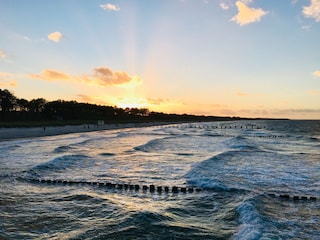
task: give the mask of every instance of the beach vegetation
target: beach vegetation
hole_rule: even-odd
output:
[[[176,114],[150,111],[148,108],[120,108],[116,106],[108,106],[86,103],[82,103],[75,101],[56,100],[52,101],[48,101],[43,98],[37,98],[29,101],[25,99],[16,97],[13,93],[6,89],[2,90],[0,88],[0,127],[15,127],[19,126],[26,127],[55,125],[54,126],[62,125],[85,124],[95,124],[101,120],[107,123],[123,123],[154,122],[188,122],[211,121],[224,121],[245,119],[238,117],[224,117],[183,114]]]

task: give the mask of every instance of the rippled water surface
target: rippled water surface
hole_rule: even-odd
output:
[[[104,131],[8,141],[0,143],[0,239],[320,239],[320,121],[237,121],[229,122],[198,123]],[[91,183],[105,183],[165,186],[171,186],[202,188],[200,192],[180,193],[150,191],[122,189],[96,185]],[[49,181],[68,181],[71,183],[49,183]],[[300,197],[296,201],[293,196]]]

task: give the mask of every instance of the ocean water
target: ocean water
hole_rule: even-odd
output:
[[[22,139],[0,142],[0,239],[247,239],[320,239],[320,121],[236,121],[230,122],[195,123],[82,133],[36,138]],[[130,189],[129,185],[170,187],[168,192]],[[193,187],[195,191],[180,192],[185,187]],[[172,192],[172,186],[179,186],[179,192]],[[121,184],[129,184],[120,189]],[[108,186],[104,183],[118,184]]]

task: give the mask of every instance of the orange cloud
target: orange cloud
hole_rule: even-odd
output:
[[[6,53],[2,50],[0,48],[0,58],[5,59],[6,57]]]
[[[163,98],[154,99],[148,98],[147,100],[149,104],[154,105],[159,105],[168,103],[173,102],[169,99],[161,99]]]
[[[320,70],[316,71],[312,74],[318,77],[320,77]]]
[[[113,4],[107,3],[109,4],[102,4],[99,6],[105,10],[114,11],[120,11],[120,8]]]
[[[14,75],[10,73],[4,72],[0,72],[0,87],[16,87],[18,85],[15,79],[14,80]]]
[[[250,94],[242,92],[238,92],[237,91],[236,96],[241,97],[245,97],[250,96]]]
[[[311,0],[309,6],[304,6],[302,11],[305,17],[310,18],[312,18],[316,20],[316,22],[320,22],[320,0]]]
[[[129,83],[134,83],[139,84],[143,81],[138,77],[133,77],[129,76],[126,72],[112,71],[110,68],[106,67],[98,67],[93,69],[93,73],[94,81],[101,85],[105,86],[110,85],[119,85]]]
[[[316,90],[311,90],[307,92],[307,94],[312,95],[320,95],[320,91]]]
[[[234,16],[231,20],[231,21],[235,21],[237,23],[241,26],[252,23],[260,21],[262,17],[268,13],[260,8],[257,9],[253,8],[249,8],[244,2],[238,1],[237,0],[236,5],[238,9],[238,14]]]
[[[83,94],[78,94],[77,97],[81,102],[85,102],[90,103],[88,102],[93,102],[93,98],[91,96]]]
[[[70,78],[70,76],[62,72],[61,72],[54,70],[46,69],[48,70],[43,70],[41,74],[30,74],[29,77],[36,79],[47,80],[51,81],[62,80],[69,80]]]
[[[59,42],[60,40],[63,36],[61,32],[52,32],[54,33],[50,33],[48,36],[48,39],[55,42]]]
[[[94,84],[102,86],[110,86],[133,85],[137,85],[142,83],[142,79],[137,76],[130,76],[125,72],[117,71],[113,71],[107,67],[97,67],[92,70],[93,74],[85,74],[77,76],[71,76],[63,72],[55,70],[49,69],[43,70],[41,74],[30,74],[29,77],[34,79],[38,79],[51,81],[55,81],[59,80],[81,82],[89,84]]]

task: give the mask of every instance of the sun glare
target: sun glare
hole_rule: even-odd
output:
[[[126,98],[116,99],[115,103],[116,102],[117,107],[122,108],[144,108],[148,107],[148,102],[147,100],[143,98],[130,97],[124,97]]]

